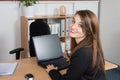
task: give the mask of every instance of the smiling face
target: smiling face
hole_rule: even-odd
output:
[[[77,14],[73,17],[73,20],[70,26],[70,34],[69,32],[70,36],[70,37],[75,38],[76,42],[77,43],[78,43],[84,39],[85,37],[85,33],[83,31],[81,24],[82,24],[80,16]]]

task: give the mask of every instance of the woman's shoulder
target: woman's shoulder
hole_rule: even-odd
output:
[[[75,52],[88,53],[92,53],[92,47],[80,47],[82,48],[78,48]]]
[[[78,48],[73,55],[74,56],[79,56],[88,57],[92,57],[92,47],[80,47],[82,48]]]

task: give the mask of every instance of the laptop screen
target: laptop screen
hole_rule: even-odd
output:
[[[39,61],[42,61],[52,59],[58,58],[62,56],[63,56],[61,45],[60,39],[59,38],[57,34],[53,34],[49,35],[37,36],[33,37],[33,41],[36,53],[36,55]]]

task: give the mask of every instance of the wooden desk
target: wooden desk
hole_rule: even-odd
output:
[[[118,66],[107,61],[105,61],[105,70],[108,70],[113,68],[117,68]]]
[[[25,80],[27,79],[23,76],[28,73],[32,73],[34,75],[35,79],[36,80],[51,80],[49,76],[45,70],[41,67],[37,65],[36,58],[35,57],[33,58],[29,58],[18,60],[16,61],[19,62],[19,63],[14,74],[15,75],[9,76],[0,76],[0,80]],[[117,67],[117,66],[113,64],[106,61],[105,64],[106,62],[105,68],[106,70]],[[61,71],[61,73],[64,73],[66,71]]]

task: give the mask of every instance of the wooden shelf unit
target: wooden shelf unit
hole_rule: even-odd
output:
[[[28,29],[29,25],[28,21],[30,20],[43,19],[48,19],[46,20],[51,19],[64,19],[65,23],[64,21],[65,24],[64,27],[65,25],[64,30],[65,30],[64,34],[65,36],[63,37],[64,36],[60,37],[60,40],[65,41],[66,39],[66,37],[65,38],[66,35],[66,21],[68,18],[72,18],[72,15],[68,15],[64,16],[37,16],[29,18],[24,17],[26,16],[21,16],[21,47],[25,49],[24,50],[22,53],[21,57],[24,58],[29,57],[29,35],[28,37],[29,33],[29,27]]]

